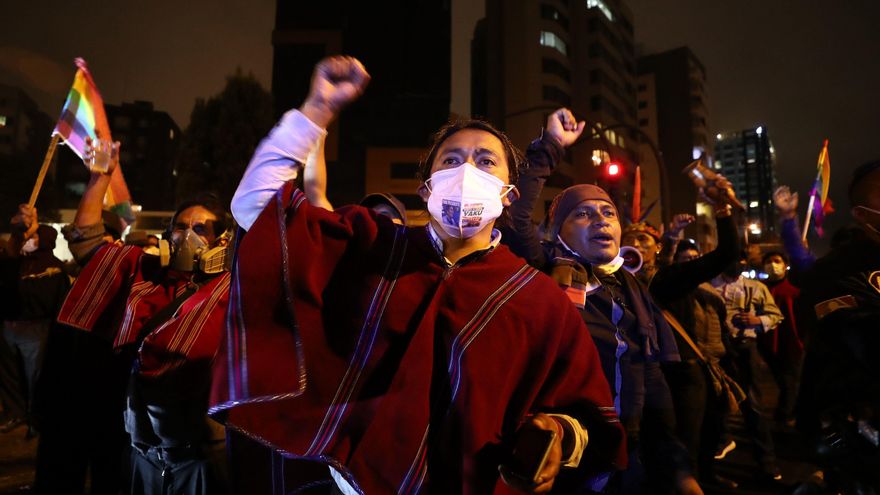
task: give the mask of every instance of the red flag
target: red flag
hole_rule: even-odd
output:
[[[636,223],[640,221],[641,213],[641,184],[640,167],[637,165],[635,172],[632,203],[631,214],[632,222]]]

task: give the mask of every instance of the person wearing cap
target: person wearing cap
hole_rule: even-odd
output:
[[[53,253],[58,232],[51,226],[38,223],[36,208],[22,204],[11,222],[12,233],[9,251],[0,257],[0,320],[2,324],[2,336],[8,349],[12,351],[13,362],[22,373],[17,381],[5,385],[19,388],[10,395],[23,397],[23,416],[12,418],[2,429],[7,432],[19,424],[28,426],[28,439],[37,434],[37,421],[35,404],[36,390],[51,325],[67,293],[70,283],[63,264]]]
[[[568,146],[576,142],[584,127],[584,122],[578,123],[570,111],[563,108],[550,115],[542,137],[532,142],[527,153],[529,164],[517,184],[521,197],[511,207],[512,224],[504,238],[514,252],[553,277],[578,310],[596,344],[618,413],[627,433],[629,464],[627,470],[613,477],[604,488],[611,493],[701,493],[688,465],[687,452],[674,436],[674,404],[659,364],[679,359],[674,337],[646,288],[625,270],[620,270],[624,260],[619,256],[621,226],[617,208],[604,190],[592,184],[580,184],[567,188],[555,198],[550,209],[548,230],[549,242],[541,243],[531,217],[544,183]]]
[[[388,217],[396,224],[406,226],[407,224],[406,208],[400,200],[392,194],[388,193],[370,193],[363,198],[359,204]]]

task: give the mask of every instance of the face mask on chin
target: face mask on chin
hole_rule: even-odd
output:
[[[466,239],[472,237],[500,216],[503,210],[502,197],[515,187],[505,184],[498,178],[479,169],[469,162],[455,168],[436,171],[425,183],[430,194],[427,204],[429,213],[445,232],[452,237]]]
[[[862,224],[868,229],[874,232],[875,234],[880,235],[880,228],[866,221],[863,221]],[[853,208],[858,209],[859,208],[877,215],[880,216],[880,211],[861,205],[859,205]]]
[[[34,238],[30,238],[22,245],[21,250],[21,254],[30,254],[36,251],[39,247],[38,241]]]

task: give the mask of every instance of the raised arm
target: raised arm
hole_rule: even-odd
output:
[[[320,138],[315,149],[309,155],[305,163],[303,170],[303,191],[311,204],[331,211],[333,208],[326,195],[327,185],[327,176],[325,154],[325,148],[326,134]]]
[[[657,257],[657,266],[660,267],[671,265],[674,260],[674,256],[678,243],[683,237],[683,230],[689,225],[695,221],[695,216],[685,213],[679,213],[674,216],[668,227],[663,233],[661,243],[661,251]]]
[[[84,264],[99,247],[107,243],[102,215],[104,203],[104,198],[109,187],[114,170],[119,166],[119,158],[120,142],[109,143],[110,149],[110,160],[106,172],[91,170],[90,179],[77,209],[73,222],[62,229],[62,233],[67,241],[71,252],[78,263]],[[83,161],[88,162],[95,153],[99,152],[98,147],[107,146],[106,142],[94,142],[89,138],[86,138],[86,156]]]
[[[232,201],[231,210],[236,220],[242,228],[249,229],[273,195],[287,182],[296,177],[298,168],[306,163],[309,155],[326,133],[326,128],[344,107],[362,94],[371,78],[361,63],[351,57],[336,56],[322,60],[317,66],[313,75],[310,93],[300,109],[287,112],[280,122],[260,144],[246,170]]]
[[[532,214],[540,196],[544,184],[563,155],[565,149],[578,139],[586,125],[584,121],[578,122],[567,108],[561,108],[548,117],[547,125],[541,137],[532,142],[527,150],[528,168],[522,170],[517,185],[521,197],[510,205],[509,210],[512,222],[502,239],[515,254],[524,258],[533,266],[542,268],[547,262],[536,228],[532,221]]]
[[[695,260],[661,267],[651,282],[650,291],[653,297],[661,304],[665,304],[682,296],[722,272],[725,267],[737,259],[739,247],[737,230],[729,205],[716,210],[716,224],[718,235],[718,244],[716,249]]]
[[[796,273],[803,273],[812,266],[816,258],[805,245],[802,238],[802,233],[798,224],[797,210],[798,202],[798,195],[795,191],[793,194],[787,186],[780,186],[774,193],[773,198],[781,224],[780,234],[786,252],[789,256]]]

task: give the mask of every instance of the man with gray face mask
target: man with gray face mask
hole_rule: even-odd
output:
[[[229,288],[229,275],[220,261],[225,247],[226,213],[216,198],[207,196],[179,205],[164,239],[166,256],[147,254],[141,246],[106,242],[101,217],[102,203],[113,171],[118,165],[118,149],[116,145],[107,172],[93,172],[72,225],[65,230],[75,259],[85,265],[58,315],[58,322],[78,330],[72,338],[80,355],[68,358],[72,371],[80,375],[73,398],[91,411],[82,421],[84,438],[55,439],[54,445],[84,444],[101,455],[90,458],[93,491],[113,492],[122,472],[128,471],[129,493],[202,493],[220,488],[225,454],[223,427],[206,416],[210,380],[209,365],[219,346]],[[36,484],[45,492],[70,492],[77,488],[77,473],[57,477],[64,456],[55,449],[41,449]],[[101,390],[100,397],[94,397],[82,387],[84,381]],[[125,447],[130,447],[129,467],[118,465]]]

